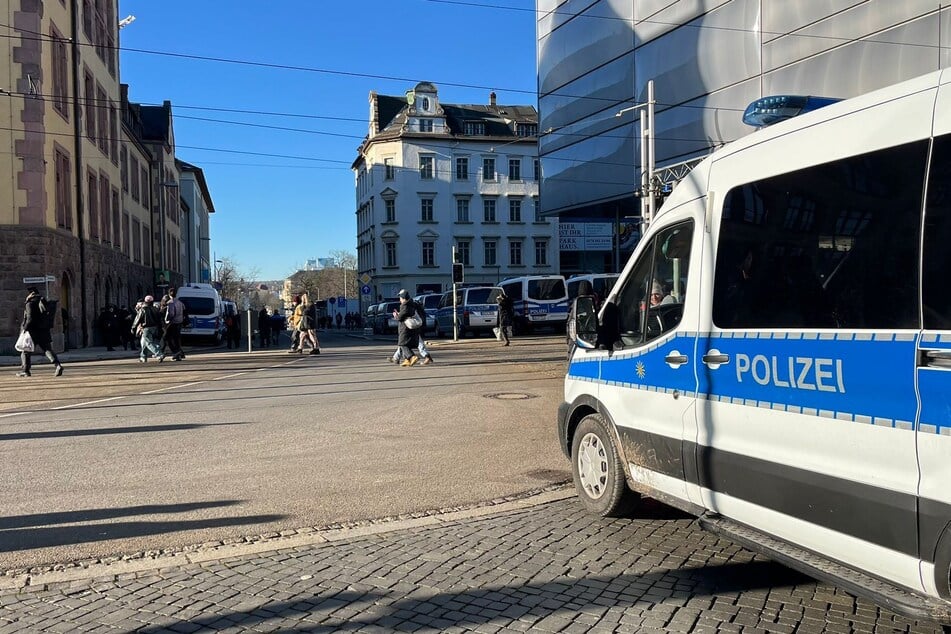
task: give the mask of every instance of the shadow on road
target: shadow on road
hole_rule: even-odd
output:
[[[203,509],[227,507],[241,504],[242,500],[220,500],[214,501],[159,505],[143,505],[128,507],[89,509],[5,517],[0,517],[0,531],[9,529],[97,521],[129,516],[180,513],[189,512]]]
[[[0,434],[0,442],[6,441],[90,436],[136,433],[149,433],[173,431],[185,431],[208,427],[214,427],[230,425],[241,425],[246,423],[231,422],[202,424],[198,423],[186,424],[152,425],[110,428],[97,428],[35,432],[24,432],[4,434]]]

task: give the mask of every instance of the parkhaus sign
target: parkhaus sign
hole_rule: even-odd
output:
[[[610,251],[613,247],[613,228],[612,223],[588,222],[561,222],[559,226],[559,251]]]

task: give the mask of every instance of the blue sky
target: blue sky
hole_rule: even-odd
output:
[[[367,130],[368,92],[401,95],[421,80],[436,83],[441,100],[450,103],[487,103],[490,90],[497,91],[499,104],[536,104],[535,34],[534,0],[476,0],[469,4],[441,0],[271,1],[120,0],[120,19],[132,13],[137,20],[121,31],[121,81],[130,85],[130,100],[141,103],[172,101],[178,157],[204,169],[216,211],[211,220],[212,249],[219,258],[232,257],[242,271],[257,269],[260,279],[283,279],[310,258],[324,257],[334,250],[356,251],[354,180],[349,167]],[[201,60],[136,51],[132,49],[269,64],[274,67]],[[299,117],[222,112],[197,108],[221,108],[304,115]],[[294,131],[220,123],[228,121],[298,130]],[[212,149],[261,153],[267,157],[216,151]],[[285,69],[276,66],[293,66],[334,72]]]

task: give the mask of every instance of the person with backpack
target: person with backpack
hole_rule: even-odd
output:
[[[172,287],[167,290],[169,299],[166,304],[164,313],[165,341],[173,354],[172,359],[176,361],[184,360],[185,356],[181,344],[181,331],[185,315],[185,307],[182,301],[177,298],[177,289]]]
[[[154,299],[153,295],[147,295],[132,324],[132,332],[141,337],[139,363],[147,363],[146,351],[151,352],[154,358],[161,362],[165,357],[156,338],[160,329],[161,316],[158,310],[154,305]]]
[[[25,302],[24,313],[21,325],[21,330],[29,333],[35,347],[41,349],[46,357],[54,366],[54,376],[61,376],[63,372],[63,367],[52,348],[51,333],[54,317],[53,308],[50,304],[38,291],[37,287],[29,287]],[[21,370],[15,375],[19,377],[31,377],[31,351],[22,351],[21,356]]]

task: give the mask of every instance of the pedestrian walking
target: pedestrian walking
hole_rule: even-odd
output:
[[[269,346],[271,335],[270,331],[271,327],[271,316],[268,308],[263,306],[258,315],[258,326],[260,345],[263,349]]]
[[[154,306],[154,299],[153,295],[146,295],[137,313],[132,325],[132,330],[140,339],[140,348],[139,363],[147,363],[147,353],[151,353],[153,357],[160,362],[164,360],[165,356],[162,352],[158,338],[161,321],[161,317],[158,308]]]
[[[399,309],[393,309],[393,315],[398,321],[398,341],[399,351],[402,359],[401,366],[406,367],[415,365],[419,358],[414,352],[419,346],[419,332],[423,326],[411,328],[407,321],[411,319],[418,319],[417,314],[418,306],[405,289],[401,289],[398,294],[400,305]]]
[[[47,359],[54,365],[54,377],[63,375],[63,367],[52,347],[51,334],[54,318],[53,308],[50,304],[38,291],[37,287],[29,287],[25,302],[23,318],[21,324],[21,331],[29,333],[34,345],[34,349],[38,348],[42,350]],[[32,351],[21,351],[21,369],[15,376],[22,377],[31,377],[31,361]]]
[[[497,298],[498,308],[498,326],[501,338],[504,342],[504,346],[510,346],[509,331],[514,326],[514,313],[513,300],[502,290],[500,290]]]
[[[241,323],[240,314],[233,314],[229,316],[231,322],[227,322],[226,332],[227,344],[228,349],[232,348],[237,349],[240,347],[241,333]]]
[[[309,342],[312,346],[309,354],[315,355],[320,354],[319,344],[316,333],[316,306],[310,302],[309,296],[306,292],[301,295],[301,315],[297,325],[300,332],[299,348],[298,352],[303,352],[304,343]]]
[[[171,352],[173,361],[179,361],[184,360],[185,356],[181,346],[181,330],[184,319],[185,309],[184,305],[177,297],[177,288],[172,287],[168,289],[169,300],[166,305],[164,316],[165,340]]]

